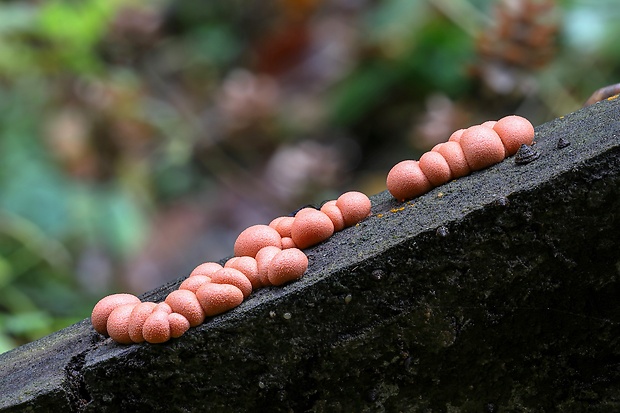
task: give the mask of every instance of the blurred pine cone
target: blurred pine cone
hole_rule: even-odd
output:
[[[475,71],[491,89],[500,94],[510,93],[519,88],[520,79],[523,75],[545,66],[554,58],[556,51],[557,35],[559,30],[558,9],[555,0],[501,0],[496,7],[493,20],[494,24],[481,34],[477,40],[476,47],[480,61]]]

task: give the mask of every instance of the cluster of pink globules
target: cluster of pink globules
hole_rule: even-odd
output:
[[[178,290],[172,291],[162,303],[141,302],[139,298],[131,294],[115,294],[102,298],[92,310],[91,321],[96,331],[122,344],[140,343],[145,341],[151,343],[162,343],[181,336],[190,328],[202,324],[206,319],[236,307],[256,289],[269,286],[278,286],[301,278],[308,268],[308,258],[302,250],[324,241],[335,232],[356,224],[371,214],[371,202],[365,194],[353,191],[343,194],[336,200],[326,202],[319,210],[312,208],[303,208],[292,217],[278,217],[268,225],[253,225],[240,233],[234,245],[234,256],[223,265],[213,262],[199,264],[180,285]]]
[[[454,179],[465,176],[474,171],[486,168],[501,161],[506,157],[514,155],[522,145],[532,145],[535,134],[534,127],[527,119],[519,116],[511,115],[496,121],[487,121],[480,125],[475,125],[468,128],[455,131],[449,138],[447,142],[438,144],[420,157],[419,161],[407,160],[400,162],[391,169],[388,175],[386,184],[389,191],[396,199],[402,201],[416,197],[427,192],[433,188]]]
[[[91,320],[96,331],[124,344],[145,342],[162,343],[181,336],[190,328],[202,324],[206,319],[236,307],[256,289],[269,286],[278,286],[301,278],[308,268],[308,258],[302,250],[324,241],[335,232],[356,224],[371,214],[371,202],[365,194],[358,192],[347,192],[335,200],[326,202],[320,209],[303,208],[292,217],[278,217],[268,225],[253,225],[240,233],[234,245],[234,256],[223,265],[213,262],[202,263],[192,271],[187,279],[161,303],[142,302],[132,294],[114,294],[103,298],[94,307]],[[437,186],[500,162],[506,157],[514,155],[522,145],[532,145],[535,133],[532,124],[525,118],[512,115],[496,121],[490,121],[454,132],[446,143],[440,143],[420,157],[419,161],[405,160],[394,166],[388,174],[386,183],[389,191],[397,200],[404,201],[422,195]]]

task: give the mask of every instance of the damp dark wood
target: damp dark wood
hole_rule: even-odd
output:
[[[620,144],[620,99],[609,99],[537,127],[534,148],[539,158],[519,166],[512,159],[449,183],[405,204],[398,203],[385,192],[372,197],[373,215],[359,225],[338,233],[326,242],[309,250],[310,267],[303,280],[283,287],[257,291],[240,306],[163,345],[119,345],[96,334],[87,320],[0,356],[0,412],[242,411],[299,412],[427,411],[440,412],[529,411],[620,411]],[[159,300],[179,285],[177,281],[145,294],[145,298]],[[557,148],[560,137],[571,145]]]

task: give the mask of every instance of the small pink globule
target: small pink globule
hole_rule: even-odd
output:
[[[214,262],[206,262],[199,265],[192,270],[189,276],[191,277],[199,275],[207,276],[211,275],[223,267],[219,264]]]
[[[134,343],[140,343],[145,341],[142,333],[144,324],[146,320],[154,310],[156,306],[156,304],[152,302],[144,302],[135,306],[130,314],[128,330],[129,336]]]
[[[195,275],[187,278],[180,284],[179,289],[182,290],[188,290],[195,293],[200,286],[205,283],[211,282],[211,277],[204,275]]]
[[[132,311],[137,304],[128,304],[122,305],[114,309],[110,314],[107,321],[107,330],[110,337],[115,341],[122,344],[131,344],[133,342],[129,334],[129,322]]]
[[[109,336],[118,343],[126,344],[143,342],[160,343],[182,336],[189,328],[201,324],[207,316],[214,316],[238,306],[255,289],[265,286],[286,284],[302,277],[308,269],[308,257],[300,248],[314,245],[330,237],[334,232],[356,224],[371,214],[371,200],[361,192],[352,191],[342,195],[336,200],[328,201],[318,210],[311,208],[302,209],[295,217],[278,217],[268,225],[254,225],[241,233],[235,243],[235,255],[224,266],[211,262],[199,264],[177,290],[170,293],[163,303],[142,302],[132,294],[115,294],[102,298],[93,309],[91,320],[96,331]],[[430,152],[423,154],[419,161],[408,160],[400,162],[389,171],[386,182],[389,191],[398,200],[403,201],[421,195],[451,179],[460,177],[502,161],[506,155],[514,155],[522,145],[532,145],[535,135],[534,127],[527,119],[513,115],[501,119],[455,131],[447,142],[436,145]]]
[[[287,250],[283,250],[274,256],[269,265],[268,277],[272,285],[281,285],[301,278],[308,268],[308,258],[300,249],[288,249]]]
[[[244,298],[247,298],[251,293],[253,289],[250,280],[240,271],[236,269],[232,268],[225,268],[215,273],[211,278],[211,284],[227,284],[234,285],[242,291]]]
[[[420,168],[418,162],[413,160],[406,160],[398,163],[389,171],[386,182],[387,188],[394,198],[400,201],[404,201],[423,194],[432,189],[432,185]]]
[[[268,226],[272,227],[272,228],[277,230],[277,225],[286,217],[282,216],[281,216],[273,219],[268,225]]]
[[[322,212],[313,208],[302,208],[296,215],[291,230],[291,237],[295,245],[300,249],[304,249],[317,244],[329,238],[334,232],[334,226],[330,218]]]
[[[327,215],[333,223],[335,232],[340,231],[345,228],[345,223],[343,215],[341,210],[336,206],[337,200],[332,200],[327,202],[321,206],[320,211]]]
[[[167,314],[168,314],[172,313],[172,309],[168,303],[164,302],[159,302],[161,303],[157,303],[156,306],[153,311],[155,312],[156,311],[163,312]]]
[[[236,256],[232,256],[234,257],[229,258],[225,263],[223,267],[225,268],[230,267],[236,261],[241,257]]]
[[[281,241],[282,243],[282,249],[297,248],[299,247],[295,244],[295,243],[292,238],[288,237],[283,237]]]
[[[191,327],[189,322],[186,317],[178,313],[172,313],[168,315],[168,319],[170,331],[171,338],[177,338],[183,335]]]
[[[419,161],[419,167],[433,186],[439,186],[449,181],[452,176],[451,170],[447,161],[439,152],[430,151],[423,154]]]
[[[95,330],[99,333],[104,335],[108,335],[107,328],[107,319],[114,309],[122,305],[131,304],[139,304],[141,300],[132,294],[120,293],[109,295],[101,299],[94,307],[91,316],[91,322]]]
[[[370,215],[371,211],[371,200],[364,194],[357,191],[349,191],[339,196],[336,201],[336,205],[341,212],[344,220],[345,226],[348,227],[355,225]]]
[[[453,178],[457,178],[465,176],[472,172],[467,162],[465,156],[459,143],[452,141],[447,142],[436,145],[432,150],[441,154],[448,164]]]
[[[197,292],[196,295],[207,316],[211,317],[229,310],[241,304],[244,298],[242,291],[234,285],[226,284],[216,284],[211,283],[203,285]]]
[[[493,129],[483,126],[477,125],[469,128],[464,131],[461,137],[460,144],[468,164],[472,171],[480,170],[500,162],[505,158],[505,148],[498,134]]]
[[[252,289],[257,289],[262,287],[262,282],[260,277],[258,273],[258,267],[256,259],[253,257],[245,256],[240,257],[234,257],[227,261],[224,268],[233,268],[243,273],[250,282],[252,286]]]
[[[260,224],[251,226],[245,229],[237,238],[234,245],[234,256],[248,256],[255,257],[257,252],[262,248],[266,246],[275,246],[281,248],[281,236],[275,228]]]
[[[511,115],[500,119],[493,128],[494,130],[499,136],[506,150],[507,156],[512,156],[517,152],[522,144],[531,145],[533,142],[535,135],[535,131],[533,125],[525,118],[515,115]]]
[[[171,338],[170,323],[168,318],[169,314],[165,311],[160,311],[154,310],[146,320],[143,327],[143,336],[146,341],[153,344],[157,344],[166,342]]]
[[[188,290],[183,290],[179,289],[171,292],[166,298],[165,301],[171,308],[174,313],[178,313],[185,317],[189,322],[191,327],[196,327],[204,322],[205,316],[204,312],[194,293]]]
[[[291,229],[294,219],[293,217],[285,216],[273,219],[269,225],[269,226],[273,228],[283,237],[291,237]]]
[[[460,142],[461,137],[465,129],[459,129],[454,132],[451,135],[448,140],[450,142]]]
[[[268,246],[263,248],[257,253],[256,258],[259,275],[263,286],[270,286],[272,285],[268,278],[268,271],[269,265],[274,256],[283,249],[271,246]]]

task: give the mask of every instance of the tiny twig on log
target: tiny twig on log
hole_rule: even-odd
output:
[[[603,100],[608,99],[619,94],[620,94],[620,83],[616,83],[618,84],[609,85],[599,89],[594,92],[586,101],[583,106],[586,107]]]

